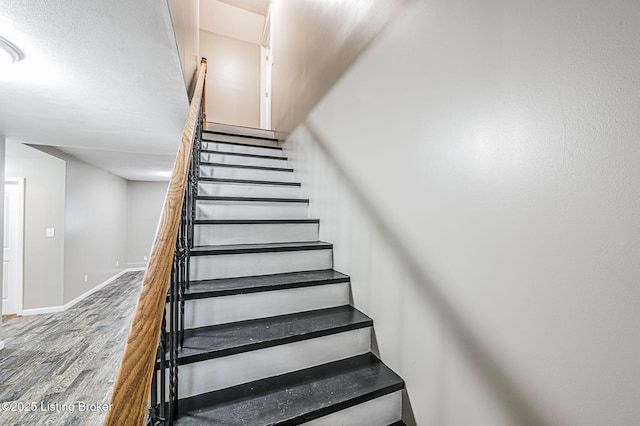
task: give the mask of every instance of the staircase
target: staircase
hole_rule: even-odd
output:
[[[184,296],[184,343],[178,354],[178,425],[289,425],[300,424],[327,425],[401,425],[401,395],[404,385],[403,380],[370,352],[372,320],[349,304],[350,278],[332,269],[332,244],[318,241],[319,219],[309,219],[308,200],[302,198],[300,184],[293,181],[293,170],[289,168],[281,146],[269,131],[227,127],[204,131],[194,227],[194,247],[190,256],[190,285]]]

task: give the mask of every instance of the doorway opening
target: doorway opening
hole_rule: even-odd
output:
[[[260,66],[261,70],[260,81],[261,88],[260,107],[260,128],[267,130],[272,130],[271,115],[272,68],[273,66],[271,23],[271,11],[269,11],[266,17],[260,48],[261,57]]]
[[[23,308],[23,295],[24,229],[24,178],[15,178],[9,177],[5,179],[4,192],[4,216],[3,261],[2,302],[2,315],[21,315]]]

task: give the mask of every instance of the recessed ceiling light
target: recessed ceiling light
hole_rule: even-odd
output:
[[[23,58],[22,52],[14,45],[9,41],[0,36],[0,65],[4,65],[19,61]]]

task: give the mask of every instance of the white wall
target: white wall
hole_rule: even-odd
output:
[[[215,0],[200,0],[200,29],[209,32],[224,36],[230,38],[255,44],[260,44],[261,42],[265,18],[264,16]]]
[[[259,127],[260,121],[260,49],[259,45],[218,35],[207,31],[200,31],[200,55],[207,58],[208,63],[207,84],[207,121],[251,127]]]
[[[27,310],[63,305],[64,269],[65,191],[65,180],[66,166],[64,161],[12,140],[6,140],[5,177],[25,177],[24,263],[23,288],[23,308]],[[46,237],[46,228],[55,228],[56,235],[52,238]]]
[[[636,424],[640,416],[640,362],[638,290],[640,242],[640,153],[638,149],[640,98],[640,6],[633,2],[566,1],[552,2],[453,1],[416,2],[384,32],[336,85],[292,136],[286,146],[311,200],[312,214],[321,218],[321,238],[334,243],[336,268],[352,275],[354,305],[373,317],[379,353],[406,380],[412,411],[404,419],[422,425],[479,425],[544,424],[567,425]]]
[[[272,112],[272,128],[283,134],[291,132],[308,114],[313,107],[325,94],[383,28],[409,0],[329,1],[307,0],[280,0],[272,3],[272,26],[273,38],[271,42],[273,59]]]
[[[161,211],[168,186],[168,182],[153,182],[131,181],[128,184],[128,204],[127,225],[128,247],[128,261],[129,267],[137,267],[146,266],[147,262],[144,257],[149,255],[154,239],[158,225]]]
[[[190,93],[195,82],[195,77],[200,63],[199,52],[199,22],[200,0],[167,0],[167,4],[169,9],[176,45],[178,51],[184,79],[187,90]]]

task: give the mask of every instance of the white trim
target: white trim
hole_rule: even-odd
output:
[[[23,316],[51,313],[56,313],[65,311],[94,293],[103,288],[121,276],[128,272],[144,271],[147,268],[127,268],[107,279],[107,280],[77,297],[63,306],[56,306],[23,310],[22,313]]]
[[[109,278],[102,283],[92,288],[64,305],[63,310],[67,310],[87,297],[92,294],[103,288],[127,272],[129,272],[125,269],[120,272]]]
[[[0,341],[0,350],[2,350],[5,346],[5,345],[4,341]]]
[[[22,312],[22,316],[26,316],[43,314],[63,312],[64,310],[64,306],[51,306],[53,307],[48,307],[28,309],[24,309]]]
[[[131,267],[126,269],[126,272],[142,272],[147,270],[146,265],[142,267]]]
[[[20,233],[17,244],[16,251],[19,255],[17,261],[17,292],[16,297],[18,300],[18,308],[15,313],[22,316],[24,303],[23,297],[24,279],[24,225],[25,189],[25,177],[5,177],[4,185],[11,184],[17,184],[18,188],[18,228]]]

